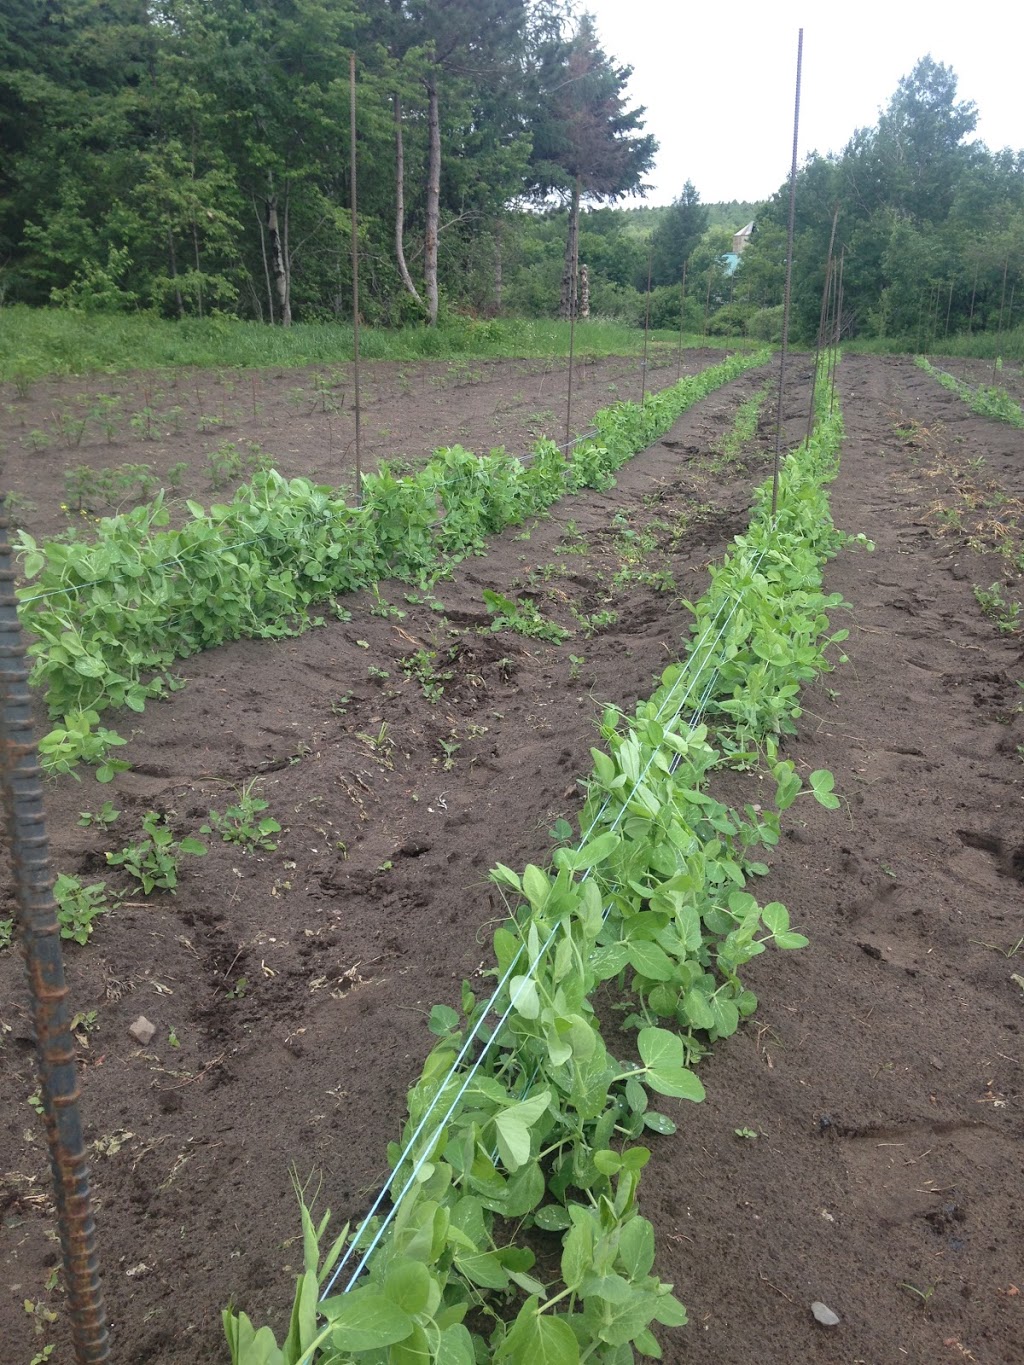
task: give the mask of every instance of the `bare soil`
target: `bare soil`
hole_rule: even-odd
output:
[[[41,381],[20,392],[14,384],[0,385],[3,439],[0,443],[0,488],[9,493],[12,517],[39,540],[76,528],[88,536],[89,523],[148,498],[140,479],[167,490],[169,499],[189,497],[202,503],[227,501],[260,452],[286,477],[302,476],[336,486],[353,485],[355,472],[355,432],[352,366],[264,370],[176,370]],[[362,366],[360,453],[364,472],[384,460],[414,465],[424,462],[438,445],[460,445],[481,454],[501,445],[514,455],[524,455],[541,436],[565,442],[569,379],[566,359],[369,363]],[[597,410],[621,399],[639,400],[645,383],[642,357],[578,358],[573,367],[570,435],[584,432]],[[723,351],[660,348],[652,349],[646,369],[646,387],[657,388],[724,358]],[[221,472],[231,455],[249,463],[232,479]],[[109,492],[97,478],[106,472],[115,476]]]
[[[218,1312],[228,1299],[281,1329],[300,1252],[289,1168],[316,1173],[338,1221],[363,1213],[383,1178],[385,1144],[400,1132],[406,1092],[429,1046],[425,1013],[489,967],[489,935],[501,907],[487,886],[487,868],[545,857],[553,820],[576,812],[602,702],[631,707],[680,648],[691,599],[749,515],[750,490],[767,469],[770,427],[734,462],[715,458],[738,405],[766,381],[760,372],[713,394],[622,470],[615,490],[564,500],[545,521],[504,535],[438,587],[434,606],[396,583],[351,602],[352,618],[282,643],[242,642],[185,662],[186,690],[122,722],[132,769],[109,788],[63,781],[53,786],[49,828],[58,869],[122,885],[102,854],[136,837],[146,810],[164,811],[184,834],[251,780],[285,828],[273,853],[213,842],[205,860],[185,860],[178,894],[140,898],[99,923],[91,944],[66,954],[75,1010],[96,1015],[81,1031],[81,1076],[116,1360],[188,1365],[224,1360]],[[1023,639],[983,615],[971,588],[998,578],[1012,592],[1016,571],[998,546],[1021,531],[1016,500],[1024,496],[1024,434],[974,416],[907,360],[847,357],[839,373],[848,436],[832,503],[837,523],[874,539],[876,552],[846,552],[828,568],[828,586],[850,601],[848,662],[807,691],[799,735],[786,749],[802,770],[831,767],[845,804],[835,813],[800,800],[759,895],[783,900],[812,943],[803,953],[763,955],[748,971],[762,1002],[755,1018],[702,1065],[706,1104],[658,1103],[681,1123],[676,1136],[656,1139],[641,1198],[657,1229],[658,1270],[690,1307],[691,1326],[663,1335],[665,1360],[719,1365],[931,1361],[1019,1362],[1024,1338],[1022,1108],[1024,931]],[[44,1287],[57,1258],[42,1130],[27,1101],[36,1084],[18,961],[0,957],[0,1204],[4,1361],[25,1362],[48,1340],[69,1360],[59,1292]],[[483,588],[529,593],[545,615],[575,632],[563,646],[489,630]],[[808,368],[796,357],[784,412],[795,438],[807,406]],[[78,813],[112,795],[122,816],[108,833],[77,826]],[[433,653],[433,687],[402,669],[420,650]],[[139,1013],[158,1027],[146,1049],[127,1034]],[[810,1302],[823,1299],[842,1319],[826,1330],[810,1315]],[[38,1337],[25,1298],[59,1314]],[[750,800],[743,775],[725,775],[722,788]]]
[[[990,360],[945,356],[931,356],[934,365],[973,385],[994,385],[1004,388],[1017,403],[1024,401],[1024,367],[1020,362],[1005,360],[999,369]]]

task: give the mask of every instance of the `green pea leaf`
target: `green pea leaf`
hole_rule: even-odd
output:
[[[815,798],[824,808],[833,809],[840,807],[841,803],[838,797],[834,795],[834,776],[829,770],[817,770],[810,774],[809,782]]]
[[[796,950],[808,946],[809,940],[802,934],[795,932],[785,932],[776,935],[774,942],[776,947],[783,950]]]
[[[433,1365],[474,1365],[475,1356],[471,1334],[465,1326],[460,1323],[446,1327],[442,1332]]]
[[[509,985],[509,993],[511,1002],[515,1010],[526,1019],[533,1020],[539,1017],[541,1006],[536,984],[531,977],[524,975],[518,975],[511,978]]]
[[[543,1091],[529,1099],[514,1105],[498,1113],[494,1119],[499,1153],[508,1171],[513,1172],[529,1161],[531,1149],[530,1129],[547,1109],[550,1101],[550,1091]]]
[[[663,982],[670,980],[674,973],[673,963],[664,950],[656,944],[639,940],[631,940],[628,944],[629,962],[639,974],[651,980]]]
[[[412,1319],[398,1306],[377,1289],[369,1286],[326,1299],[320,1303],[320,1311],[332,1325],[331,1345],[337,1352],[348,1353],[371,1350],[391,1345],[408,1337],[413,1327]]]
[[[457,1028],[459,1021],[459,1014],[449,1006],[438,1004],[433,1006],[430,1013],[428,1026],[430,1032],[436,1036],[442,1037],[451,1031]]]
[[[385,1295],[408,1315],[415,1317],[429,1310],[428,1306],[436,1293],[436,1286],[424,1262],[407,1259],[401,1259],[389,1264],[383,1286]]]
[[[536,1224],[545,1231],[559,1231],[568,1228],[571,1224],[571,1219],[567,1209],[558,1204],[547,1204],[538,1209],[534,1215]]]
[[[460,1272],[474,1284],[486,1289],[501,1290],[508,1288],[509,1276],[496,1251],[486,1251],[473,1254],[465,1255],[457,1253],[455,1257],[455,1263]]]
[[[580,1365],[579,1345],[570,1325],[563,1316],[538,1313],[538,1299],[534,1295],[524,1305],[511,1329],[494,1356],[495,1364],[509,1362],[513,1365]]]
[[[639,1280],[648,1275],[654,1262],[655,1248],[653,1227],[649,1221],[638,1216],[629,1220],[622,1229],[619,1236],[618,1257],[633,1281]]]
[[[653,1131],[663,1135],[671,1135],[677,1131],[677,1124],[667,1116],[656,1111],[649,1111],[644,1114],[644,1125]]]

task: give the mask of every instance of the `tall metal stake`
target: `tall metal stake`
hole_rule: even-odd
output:
[[[687,262],[683,261],[680,303],[680,321],[679,340],[677,356],[677,381],[681,376],[681,366],[685,320],[685,293],[687,266]]]
[[[351,243],[353,290],[353,356],[354,378],[355,451],[355,501],[358,506],[362,500],[361,473],[360,337],[359,276],[357,189],[356,91],[356,65],[355,52],[350,52],[350,127],[351,169],[350,185],[351,209]]]
[[[569,365],[567,393],[566,426],[565,449],[567,458],[572,443],[571,436],[571,421],[573,390],[575,328],[577,307],[578,253],[578,220],[573,243],[572,276],[570,292],[570,332]],[[577,175],[576,203],[579,202],[581,183],[581,177]]]
[[[100,1365],[110,1359],[108,1334],[100,1286],[94,1224],[91,1212],[86,1150],[78,1107],[79,1087],[50,866],[37,750],[32,733],[32,705],[27,682],[29,672],[16,609],[15,572],[8,539],[9,520],[0,500],[0,787],[15,886],[17,939],[26,964],[60,1239],[63,1253],[72,1339],[77,1365]]]
[[[824,340],[830,287],[832,278],[834,245],[840,205],[837,200],[834,211],[826,265],[825,281],[823,288],[817,336],[809,406],[806,439],[808,443],[813,433],[817,381],[819,360]]]
[[[650,323],[650,307],[653,249],[649,252],[644,332],[644,342],[642,368],[641,407],[645,406],[646,395],[648,353],[648,347]]]
[[[780,364],[776,438],[773,471],[772,506],[772,518],[776,516],[777,511],[783,418],[783,402],[790,313],[794,233],[800,98],[802,63],[803,28],[799,28],[794,110],[794,123],[791,168],[783,324]]]
[[[1005,303],[1008,266],[1008,255],[1004,262],[1004,271],[1003,275],[999,314],[997,326],[996,355],[993,360],[992,383],[994,384],[997,371],[998,354],[1002,331],[1003,316]]]
[[[834,411],[838,352],[842,331],[843,281],[845,262],[845,243],[840,252],[839,268],[837,274],[837,284],[835,296],[835,311],[833,325],[833,332],[834,338],[831,357],[830,402],[829,411],[830,418]]]

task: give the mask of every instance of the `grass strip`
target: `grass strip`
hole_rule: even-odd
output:
[[[352,327],[344,324],[296,324],[286,329],[224,317],[170,321],[146,315],[90,314],[17,305],[0,309],[0,379],[27,382],[47,375],[114,374],[131,370],[185,367],[216,368],[293,367],[344,362],[352,359]],[[361,355],[368,360],[414,361],[435,359],[542,358],[568,355],[570,330],[568,322],[513,319],[482,321],[455,317],[437,327],[363,328],[360,338]],[[575,354],[597,356],[640,353],[643,346],[643,330],[612,323],[595,321],[576,326]],[[758,349],[759,343],[742,338],[715,340],[730,349]],[[667,331],[651,333],[654,343],[677,348],[679,335]],[[705,345],[699,336],[685,338],[687,346]]]

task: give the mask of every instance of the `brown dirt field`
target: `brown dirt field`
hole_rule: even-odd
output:
[[[973,385],[994,385],[1004,388],[1017,403],[1024,401],[1024,365],[1017,361],[1004,360],[1002,368],[994,370],[992,360],[937,355],[929,357],[934,365]]]
[[[183,833],[253,777],[284,828],[277,851],[252,855],[225,843],[185,865],[179,892],[114,913],[66,960],[76,1010],[97,1012],[82,1048],[82,1081],[115,1360],[180,1365],[223,1360],[218,1309],[230,1299],[280,1330],[292,1289],[298,1219],[287,1170],[318,1173],[338,1221],[363,1213],[383,1177],[385,1144],[399,1133],[406,1091],[430,1045],[424,1015],[488,965],[490,927],[501,909],[485,878],[489,866],[543,858],[552,821],[575,812],[602,701],[631,707],[677,650],[707,570],[747,521],[750,489],[766,470],[770,433],[724,468],[712,455],[740,403],[766,381],[758,372],[703,400],[660,442],[628,463],[612,491],[564,500],[545,521],[503,536],[436,587],[437,611],[399,584],[380,585],[388,615],[367,595],[352,604],[353,618],[281,643],[242,642],[184,662],[188,688],[131,720],[130,771],[108,788],[62,781],[52,788],[50,830],[56,867],[116,883],[102,852],[135,837],[145,810],[167,811]],[[799,801],[759,897],[783,899],[811,948],[758,958],[747,973],[762,1002],[754,1019],[702,1063],[705,1105],[658,1104],[681,1123],[676,1136],[656,1139],[640,1202],[657,1229],[658,1270],[690,1308],[690,1327],[661,1333],[666,1361],[734,1365],[1019,1361],[1024,1331],[1024,1190],[1021,1178],[1024,944],[1024,883],[1023,640],[982,615],[971,588],[997,579],[1019,592],[1011,559],[992,550],[1021,532],[1014,501],[1024,496],[1024,434],[974,416],[907,360],[848,357],[839,372],[847,435],[832,504],[837,524],[875,539],[876,553],[846,552],[828,568],[827,585],[850,601],[848,663],[807,690],[799,735],[785,750],[802,771],[830,767],[845,805],[833,813]],[[23,1299],[62,1306],[45,1282],[56,1260],[42,1131],[26,1099],[36,1089],[19,962],[0,955],[0,1207],[4,1360],[25,1363],[46,1339],[68,1360],[63,1321],[37,1338]],[[484,632],[483,587],[529,591],[545,614],[576,632],[563,646]],[[433,703],[401,662],[430,649],[443,694]],[[123,815],[109,833],[77,827],[77,814],[112,796]],[[796,428],[806,407],[808,368],[796,357],[784,412]],[[153,1044],[140,1050],[126,1030],[140,1012],[158,1025]],[[836,1329],[816,1326],[808,1305],[821,1298],[842,1317]],[[617,621],[585,634],[577,617],[614,610]],[[650,547],[640,568],[621,519]],[[940,509],[964,505],[958,529]]]
[[[228,444],[244,459],[254,443],[283,475],[343,486],[354,482],[355,432],[351,365],[256,371],[183,370],[39,381],[21,395],[13,384],[0,385],[3,439],[0,443],[0,487],[14,494],[11,516],[37,539],[52,537],[76,525],[87,535],[89,522],[150,497],[132,478],[151,477],[153,486],[205,503],[227,501],[246,473],[221,482],[210,456]],[[373,470],[381,460],[422,463],[438,445],[459,445],[481,454],[501,445],[521,456],[542,436],[564,442],[569,369],[566,359],[366,363],[361,378],[361,449],[363,470]],[[621,399],[639,400],[644,380],[641,357],[578,358],[573,368],[572,431],[583,432],[597,410]],[[672,381],[681,367],[674,348],[659,345],[651,350],[647,368],[647,387],[657,389]],[[102,470],[123,473],[127,484],[79,496],[64,474],[81,470],[93,486]],[[725,357],[726,351],[683,350],[681,373],[693,373]]]

